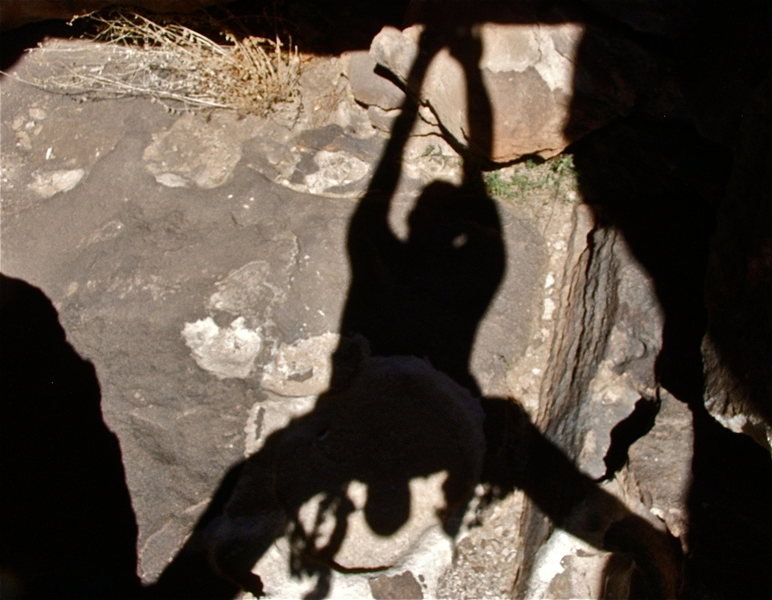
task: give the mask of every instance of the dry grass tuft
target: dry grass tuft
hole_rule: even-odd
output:
[[[32,84],[50,91],[92,99],[140,96],[192,108],[228,108],[247,113],[264,115],[277,104],[291,100],[297,95],[300,59],[296,48],[287,47],[277,38],[273,40],[256,36],[237,36],[228,28],[218,27],[224,43],[219,43],[188,27],[174,22],[158,22],[137,12],[94,13],[76,18],[88,20],[94,27],[88,38],[98,43],[85,48],[80,45],[35,49],[46,54],[47,73],[27,80]]]

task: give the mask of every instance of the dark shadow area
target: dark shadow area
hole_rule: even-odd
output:
[[[487,420],[486,437],[489,453],[485,482],[493,486],[494,494],[501,495],[516,489],[523,490],[539,511],[555,526],[602,550],[613,552],[610,562],[625,562],[625,569],[614,570],[607,567],[603,598],[670,598],[681,597],[683,557],[677,540],[630,510],[617,498],[600,487],[596,481],[580,471],[564,451],[548,439],[520,407],[509,399],[484,398]],[[622,595],[616,595],[616,590],[623,590]]]
[[[769,566],[772,562],[772,550],[769,543],[772,538],[772,518],[769,513],[772,502],[772,462],[767,451],[747,435],[731,432],[716,421],[700,407],[693,409],[694,452],[692,463],[692,484],[689,491],[688,504],[689,517],[687,577],[690,598],[763,598],[768,594]]]
[[[647,115],[633,114],[589,136],[574,146],[574,157],[585,201],[592,206],[598,227],[613,227],[622,233],[634,256],[650,275],[664,315],[663,348],[657,359],[656,374],[658,381],[679,398],[685,399],[702,394],[702,367],[701,344],[706,325],[704,290],[709,246],[718,201],[726,183],[732,159],[726,149],[700,137],[687,120],[675,118],[658,119]]]
[[[597,481],[609,481],[628,463],[628,452],[632,444],[646,435],[654,426],[656,417],[661,405],[661,399],[640,398],[636,403],[632,413],[614,426],[610,433],[610,445],[604,457],[606,471]]]
[[[261,579],[250,571],[277,538],[288,536],[291,555],[287,569],[296,577],[307,576],[315,579],[314,587],[305,598],[324,598],[330,593],[332,572],[378,572],[389,565],[377,564],[357,571],[340,562],[338,555],[356,512],[360,513],[368,529],[381,538],[393,535],[407,522],[414,501],[408,482],[446,470],[448,475],[442,487],[446,507],[436,516],[449,536],[457,532],[459,521],[478,476],[473,452],[475,448],[463,440],[467,421],[445,404],[469,398],[458,386],[417,359],[403,357],[399,360],[364,358],[343,390],[327,392],[319,398],[312,413],[293,419],[287,426],[270,435],[259,451],[233,470],[189,540],[147,595],[152,598],[232,598],[238,588],[226,586],[220,576],[259,596],[264,591]],[[365,499],[351,489],[354,481],[367,488]],[[302,508],[312,497],[317,499],[313,515]]]
[[[750,411],[770,418],[770,398],[760,391],[768,387],[769,345],[758,336],[768,336],[769,298],[750,300],[743,291],[723,289],[718,297],[705,283],[722,277],[714,270],[726,268],[726,256],[742,248],[747,250],[767,236],[746,220],[744,233],[732,222],[743,222],[749,209],[756,210],[770,198],[757,190],[769,177],[763,172],[749,173],[756,181],[745,186],[753,192],[741,197],[736,192],[738,164],[749,159],[749,153],[762,152],[761,164],[770,164],[768,143],[742,149],[745,111],[771,64],[769,43],[759,24],[770,19],[770,10],[747,1],[730,12],[718,3],[676,6],[662,14],[673,16],[667,31],[647,35],[662,68],[629,114],[581,140],[572,148],[584,200],[592,206],[598,226],[619,230],[636,258],[651,277],[664,317],[662,348],[656,360],[656,381],[689,406],[693,416],[694,449],[688,501],[689,516],[684,595],[693,598],[759,598],[768,594],[768,565],[772,563],[769,541],[772,535],[772,461],[767,450],[746,436],[730,432],[711,417],[704,407],[703,340],[708,333],[726,366],[739,383],[736,401],[751,399]],[[604,43],[586,34],[576,59],[580,65],[591,60],[594,44]],[[726,336],[715,335],[736,319],[747,324]],[[762,129],[771,117],[768,109],[753,115]],[[723,314],[708,307],[725,303],[729,297],[736,304]],[[769,226],[769,211],[760,210],[756,215]],[[748,239],[728,239],[725,231],[734,229],[734,234]],[[578,107],[571,112],[578,121],[583,109]],[[744,260],[734,255],[736,269]]]
[[[42,22],[28,24],[22,27],[3,32],[0,36],[0,71],[6,72],[14,66],[27,50],[36,46],[47,37],[67,37],[72,35],[61,22]],[[0,79],[4,76],[0,75]]]
[[[464,156],[464,178],[460,186],[438,181],[425,186],[408,216],[407,240],[400,240],[389,225],[389,216],[402,169],[402,152],[417,116],[418,104],[408,99],[393,127],[390,139],[370,183],[368,191],[360,201],[349,225],[347,245],[352,277],[341,324],[341,334],[348,336],[361,335],[366,339],[373,354],[379,356],[409,355],[423,358],[478,396],[479,388],[468,368],[478,327],[503,278],[505,270],[505,251],[498,212],[483,183],[480,159],[470,155]],[[408,80],[407,89],[419,89],[426,69],[438,51],[447,43],[451,53],[463,66],[466,79],[471,138],[485,157],[490,152],[492,131],[491,108],[478,65],[482,50],[481,43],[466,32],[446,43],[441,36],[452,35],[453,27],[432,27],[422,37],[420,50]]]
[[[103,422],[99,384],[92,364],[82,359],[68,343],[54,307],[44,293],[23,281],[0,275],[0,483],[0,597],[5,598],[98,598],[113,599],[128,598],[137,593],[140,584],[135,572],[137,528],[126,483],[118,440]]]
[[[298,46],[302,52],[321,55],[336,55],[349,50],[365,50],[383,25],[401,26],[409,0],[393,0],[389,2],[371,3],[354,0],[235,0],[205,3],[205,8],[197,10],[195,2],[191,2],[183,16],[165,12],[156,13],[146,8],[137,10],[150,15],[154,14],[162,20],[177,18],[208,35],[218,36],[218,30],[210,31],[212,21],[233,26],[233,33],[261,35],[271,38],[276,34]],[[42,20],[9,28],[4,22],[0,43],[0,70],[7,71],[20,59],[25,51],[36,46],[46,38],[75,39],[87,32],[88,26],[84,21],[76,21],[73,26],[66,23],[69,18],[93,9],[97,2],[86,2],[80,6],[77,1],[65,3],[60,7],[37,7]],[[132,2],[105,2],[105,5],[121,5],[131,8]],[[52,15],[58,15],[61,20],[52,20]]]

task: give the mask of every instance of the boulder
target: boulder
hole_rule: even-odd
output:
[[[411,90],[433,112],[443,129],[460,143],[498,163],[505,163],[533,153],[546,159],[559,154],[572,142],[629,112],[655,68],[655,61],[646,51],[613,29],[579,23],[569,15],[558,14],[551,9],[535,16],[502,9],[496,15],[478,14],[471,9],[463,20],[459,17],[457,23],[475,23],[475,34],[482,40],[482,55],[479,62],[472,56],[452,56],[447,47],[437,53],[420,88]],[[417,24],[402,30],[387,26],[373,39],[370,51],[372,59],[404,84],[418,50],[419,38],[427,25]],[[492,110],[492,149],[476,147],[469,134],[485,124],[467,119],[465,70],[479,67]],[[380,107],[393,105],[393,91],[385,85],[381,97],[372,97],[377,87],[360,76],[361,60],[352,65],[354,93],[362,104]],[[446,31],[452,26],[443,23],[433,27]],[[419,24],[427,17],[413,16]]]

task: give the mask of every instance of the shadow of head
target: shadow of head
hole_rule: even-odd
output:
[[[496,209],[482,187],[467,185],[458,186],[442,181],[434,181],[425,187],[408,217],[409,234],[408,243],[418,247],[430,245],[438,249],[458,250],[469,246],[468,242],[476,241],[476,246],[487,241],[487,251],[496,250],[489,245],[498,241],[501,235],[501,227]]]

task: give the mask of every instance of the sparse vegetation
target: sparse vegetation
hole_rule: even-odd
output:
[[[297,50],[279,40],[249,35],[237,35],[223,24],[213,23],[222,43],[178,22],[157,21],[134,12],[94,13],[76,18],[93,24],[93,32],[86,37],[97,43],[85,48],[81,45],[37,48],[36,52],[45,52],[49,71],[27,82],[47,90],[90,99],[142,96],[191,108],[231,108],[244,113],[265,114],[279,103],[291,100],[297,93],[300,61]]]
[[[572,155],[564,154],[549,160],[539,162],[533,159],[528,159],[502,169],[486,173],[484,177],[487,190],[492,197],[500,200],[521,202],[532,196],[542,196],[546,194],[556,199],[561,198],[567,201],[574,201],[576,197],[576,175]]]

